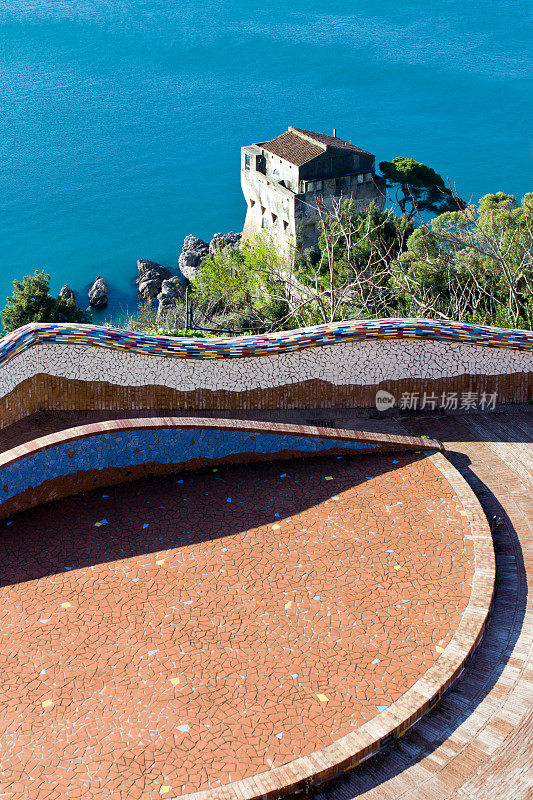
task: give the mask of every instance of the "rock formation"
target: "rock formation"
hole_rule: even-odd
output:
[[[89,297],[90,305],[95,308],[102,308],[106,306],[108,301],[108,291],[106,281],[102,278],[99,275],[89,291]]]
[[[178,277],[174,277],[174,278],[163,280],[160,294],[158,298],[159,302],[158,311],[158,316],[164,314],[177,304],[182,299],[185,290],[183,285],[180,281]]]
[[[58,296],[61,299],[75,303],[75,296],[73,290],[66,284],[62,286]]]
[[[209,253],[209,244],[191,234],[185,237],[183,247],[179,259],[179,268],[183,275],[188,279],[193,279],[196,273]]]
[[[241,242],[242,234],[234,232],[230,232],[225,234],[219,233],[215,233],[209,245],[209,252],[212,254],[219,250],[228,248],[232,250],[238,248]]]
[[[161,292],[163,281],[173,277],[173,273],[165,267],[155,262],[145,259],[140,259],[137,261],[138,275],[136,281],[139,293],[143,299],[151,301],[157,297]]]
[[[241,239],[241,233],[230,232],[225,234],[217,233],[212,238],[210,244],[191,234],[186,235],[181,253],[179,257],[179,266],[180,270],[185,277],[192,280],[197,272],[201,267],[208,254],[212,254],[221,249],[229,248],[234,249],[239,246]]]

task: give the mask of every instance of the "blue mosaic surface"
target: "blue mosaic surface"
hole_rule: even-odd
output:
[[[346,321],[263,335],[209,339],[179,338],[150,335],[92,325],[50,324],[31,324],[18,329],[0,340],[0,367],[6,365],[15,356],[24,352],[34,344],[55,343],[96,346],[124,351],[175,358],[206,359],[260,356],[296,351],[307,347],[333,344],[337,342],[400,338],[457,342],[494,348],[506,348],[533,351],[533,331],[502,329],[486,326],[436,320],[416,319],[382,319],[380,320]]]
[[[124,467],[152,462],[177,464],[199,458],[214,460],[235,454],[250,453],[265,453],[274,454],[284,450],[288,450],[319,454],[324,451],[339,446],[348,452],[370,451],[379,448],[377,444],[339,440],[332,438],[324,439],[257,432],[194,428],[190,429],[169,429],[156,430],[131,430],[100,434],[60,444],[29,455],[7,466],[1,471],[0,492],[0,501],[5,501],[30,488],[35,488],[45,481],[83,470]]]

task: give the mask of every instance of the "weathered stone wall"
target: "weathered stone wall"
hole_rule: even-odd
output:
[[[250,241],[264,230],[262,220],[265,219],[268,233],[271,237],[280,256],[290,262],[294,254],[294,247],[296,239],[294,212],[294,196],[292,192],[277,184],[277,177],[268,177],[256,172],[242,171],[241,176],[241,184],[247,205],[247,211],[243,231],[243,239]],[[277,219],[271,218],[273,213]]]

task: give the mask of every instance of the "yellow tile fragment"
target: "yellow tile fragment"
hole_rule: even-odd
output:
[[[292,601],[288,601],[285,605],[284,607],[286,610],[291,608],[292,604]]]
[[[52,706],[53,706],[54,703],[53,700],[49,699],[48,700],[42,701],[42,707],[44,708],[48,708]]]
[[[278,530],[282,527],[278,524],[273,524],[272,527],[273,530]]]
[[[436,651],[439,653],[443,653],[444,652],[444,648],[437,645],[436,647]]]
[[[171,684],[174,686],[178,685],[180,683],[180,679],[177,677],[175,677],[170,679]]]
[[[71,607],[71,603],[69,602],[65,602],[60,604],[62,608],[69,608]]]
[[[164,564],[165,563],[164,560],[157,560],[155,563],[160,566]]]
[[[333,480],[333,476],[327,476],[326,475],[325,480]]]
[[[402,567],[399,565],[395,565],[394,568],[396,570],[398,570]]]
[[[160,789],[160,794],[162,795],[167,794],[170,790],[171,792],[171,786],[167,785],[163,785]]]
[[[324,694],[318,694],[316,695],[320,702],[328,702],[329,700],[329,698]]]

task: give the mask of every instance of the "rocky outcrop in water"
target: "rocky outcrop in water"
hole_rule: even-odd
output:
[[[208,254],[213,254],[218,250],[229,248],[234,249],[239,247],[241,239],[241,233],[230,232],[225,234],[219,233],[214,234],[210,242],[208,243],[191,234],[185,237],[183,247],[179,259],[179,268],[183,275],[191,281],[202,265]]]
[[[59,294],[59,298],[66,301],[75,303],[75,296],[73,290],[66,284],[61,287]]]
[[[139,293],[144,300],[152,301],[160,294],[163,282],[173,277],[173,273],[165,267],[155,262],[145,259],[140,259],[137,261],[138,275],[136,281]]]
[[[94,283],[89,291],[89,299],[90,305],[94,308],[102,308],[107,306],[108,298],[108,288],[105,280],[99,276],[98,276]]]
[[[187,279],[192,280],[199,269],[209,252],[209,244],[191,234],[185,237],[183,247],[179,259],[179,268],[182,273]]]
[[[229,248],[230,250],[237,249],[241,243],[242,234],[234,232],[230,232],[225,234],[219,233],[215,233],[209,245],[209,252],[212,254],[219,250]]]
[[[182,300],[185,290],[183,285],[180,281],[178,277],[174,277],[174,278],[163,280],[160,294],[158,298],[159,302],[158,311],[158,316],[164,314],[174,307]]]

